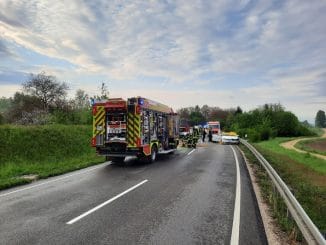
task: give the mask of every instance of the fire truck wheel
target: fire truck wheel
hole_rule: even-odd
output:
[[[157,149],[156,145],[153,145],[151,150],[151,154],[148,158],[148,162],[151,163],[155,162],[157,154]]]
[[[121,164],[123,164],[124,163],[125,157],[112,157],[111,161],[114,163]]]

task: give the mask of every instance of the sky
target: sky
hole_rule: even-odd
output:
[[[100,94],[99,89],[102,82],[106,83],[111,97],[127,98],[137,96],[142,96],[168,105],[176,109],[190,106],[201,105],[217,106],[225,109],[239,106],[246,112],[266,103],[280,103],[287,109],[296,114],[301,121],[306,120],[313,123],[318,110],[326,110],[326,0],[282,0],[278,1],[262,0],[213,0],[209,1],[189,0],[129,0],[71,0],[67,1],[27,0],[0,0],[0,96],[9,97],[22,88],[21,84],[27,80],[31,74],[45,73],[56,77],[59,81],[66,82],[69,87],[68,97],[73,97],[77,89],[85,90],[89,95]]]

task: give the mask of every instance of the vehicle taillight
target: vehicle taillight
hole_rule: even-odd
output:
[[[96,146],[96,138],[94,136],[91,141],[92,146]]]
[[[92,114],[95,115],[96,115],[97,111],[97,107],[95,106],[93,106],[92,110]]]

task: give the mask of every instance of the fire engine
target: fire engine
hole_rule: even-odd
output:
[[[150,162],[155,162],[157,154],[172,153],[177,147],[179,143],[179,116],[169,107],[160,103],[141,97],[133,97],[126,100],[119,98],[114,98],[103,101],[94,102],[92,111],[93,115],[93,129],[92,146],[96,148],[97,153],[108,157],[114,162],[119,163],[123,163],[126,156],[135,156],[140,159]]]

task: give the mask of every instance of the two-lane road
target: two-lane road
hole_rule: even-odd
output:
[[[237,244],[267,244],[260,216],[245,165],[237,147],[205,143],[193,151],[189,149],[180,149],[174,154],[161,157],[151,165],[139,163],[132,159],[128,160],[126,166],[122,167],[107,163],[65,175],[37,182],[33,184],[0,192],[0,244],[230,244],[231,240]]]

